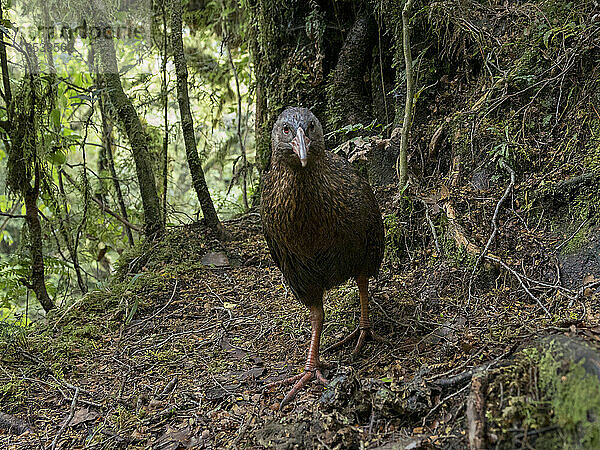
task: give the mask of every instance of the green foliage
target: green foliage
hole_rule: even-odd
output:
[[[393,261],[399,261],[406,253],[405,237],[408,232],[406,225],[397,215],[392,213],[384,216],[385,242],[385,248],[386,256]]]
[[[10,310],[11,306],[15,304],[15,300],[20,298],[25,295],[26,289],[20,280],[27,279],[30,273],[30,259],[14,255],[0,259],[0,315],[7,315]]]
[[[99,195],[107,207],[122,217],[111,175],[100,151],[104,139],[98,99],[103,89],[92,69],[97,63],[91,55],[89,40],[80,39],[74,42],[76,52],[65,52],[61,46],[68,44],[58,33],[52,41],[55,73],[49,74],[45,51],[35,51],[41,73],[29,76],[18,70],[11,71],[14,102],[19,105],[15,112],[13,145],[5,147],[0,144],[0,188],[4,189],[4,179],[10,196],[0,195],[0,210],[5,213],[20,201],[23,190],[32,185],[33,164],[36,160],[41,170],[39,201],[45,256],[47,260],[46,274],[48,290],[59,301],[70,301],[80,296],[71,250],[76,251],[84,283],[89,290],[102,285],[113,269],[112,265],[129,243],[121,222],[106,214],[90,197]],[[241,200],[240,178],[234,179],[232,166],[240,152],[236,123],[237,101],[232,69],[223,50],[224,41],[228,43],[238,74],[242,99],[242,131],[250,164],[248,181],[251,189],[255,189],[252,90],[251,64],[248,45],[249,22],[246,7],[236,1],[207,1],[202,9],[185,11],[184,38],[189,71],[189,85],[199,150],[207,170],[205,174],[210,190],[218,199],[219,213],[226,217],[239,213]],[[134,43],[115,41],[118,61],[124,89],[133,101],[149,135],[154,172],[159,176],[163,170],[164,117],[161,102],[161,75],[153,66],[162,53],[162,11],[156,3],[153,40]],[[187,223],[197,218],[199,208],[186,161],[175,96],[175,70],[168,65],[168,151],[167,224]],[[4,307],[2,314],[20,315],[25,310],[26,290],[18,280],[19,275],[25,278],[30,267],[26,257],[12,257],[19,244],[25,248],[28,240],[15,225],[20,219],[12,219],[0,233],[0,270],[8,275],[0,280],[0,305]],[[107,102],[106,107],[116,175],[120,182],[128,221],[137,225],[144,224],[136,171],[128,147],[128,142],[113,105]],[[4,10],[13,29],[31,21],[36,9],[18,4]],[[9,61],[23,61],[23,54],[9,47]],[[53,4],[51,13],[64,10],[63,5]],[[7,120],[6,109],[1,108],[0,120]],[[4,128],[0,128],[4,143],[8,137]],[[116,13],[109,1],[109,13]],[[69,12],[83,10],[80,5]],[[231,193],[224,195],[231,183]],[[34,302],[30,302],[30,318]]]

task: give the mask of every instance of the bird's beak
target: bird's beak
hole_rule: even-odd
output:
[[[307,151],[310,144],[310,139],[306,136],[302,127],[298,127],[295,138],[291,141],[293,151],[299,156],[302,167],[305,167],[307,163]]]

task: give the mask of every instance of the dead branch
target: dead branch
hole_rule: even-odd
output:
[[[510,175],[510,184],[507,186],[503,195],[498,202],[496,206],[492,220],[493,230],[483,250],[477,259],[472,271],[469,283],[469,301],[470,303],[472,288],[472,284],[477,270],[481,261],[486,255],[492,243],[498,232],[498,216],[500,208],[512,190],[515,184],[515,173],[513,169],[508,166],[505,162],[501,160],[499,165],[507,171]]]
[[[523,288],[530,298],[534,300],[543,310],[549,319],[553,318],[548,310],[538,298],[534,296],[525,284],[520,274],[510,267],[500,259],[490,256],[486,255],[485,258],[495,262],[499,264],[515,276]]]
[[[484,375],[473,378],[471,383],[471,387],[467,402],[466,414],[467,422],[469,449],[474,450],[487,449],[485,432],[486,426],[485,411],[486,413],[486,400],[485,391],[487,387],[487,377]]]
[[[24,215],[18,215],[9,213],[1,212],[0,211],[0,216],[5,217],[6,217],[9,219],[14,219],[18,218],[21,219],[27,217]]]
[[[469,386],[468,384],[463,387],[457,391],[447,396],[443,399],[430,410],[424,417],[422,421],[423,426],[425,425],[426,421],[427,418],[441,406],[447,402],[449,400],[455,397],[466,390]]]
[[[422,202],[424,206],[426,219],[431,229],[434,240],[436,251],[438,256],[441,255],[441,251],[435,227],[430,217],[427,203],[423,200],[421,198],[421,202]]]
[[[570,236],[560,244],[559,245],[555,247],[554,251],[555,253],[557,252],[571,241],[588,221],[590,219],[586,218]]]
[[[160,314],[168,307],[175,296],[176,291],[178,286],[178,281],[176,278],[174,287],[171,296],[164,306],[162,307],[152,315],[146,318],[135,323],[131,324],[130,328],[133,328],[140,325],[148,322],[152,320]]]
[[[95,195],[88,197],[93,201],[99,206],[101,210],[112,216],[124,225],[138,232],[141,232],[141,228],[138,226],[133,224],[117,214],[107,207],[103,202],[99,200]],[[74,187],[81,192],[82,190],[72,178],[67,173],[63,171],[62,173],[70,184]]]
[[[79,393],[79,388],[76,387],[71,404],[70,409],[69,415],[61,427],[54,439],[51,446],[51,450],[55,449],[59,439],[68,425],[69,425],[73,418],[75,413],[75,409]]]

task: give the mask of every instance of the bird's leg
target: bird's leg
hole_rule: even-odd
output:
[[[265,387],[268,388],[281,384],[288,384],[295,383],[290,392],[285,396],[280,405],[280,409],[293,400],[297,393],[311,380],[315,379],[320,383],[326,385],[327,381],[320,371],[320,367],[326,367],[326,364],[322,363],[319,358],[320,339],[323,327],[324,313],[322,302],[315,305],[310,306],[310,319],[312,328],[311,339],[304,372],[287,379],[271,383]]]
[[[346,337],[340,341],[327,348],[325,351],[326,352],[336,349],[344,345],[350,341],[358,337],[357,343],[352,353],[352,356],[356,356],[365,344],[367,338],[370,337],[374,340],[381,342],[385,342],[385,339],[380,336],[373,331],[371,321],[369,317],[368,284],[368,277],[364,276],[358,276],[356,280],[359,290],[360,306],[361,314],[358,328],[356,329]]]

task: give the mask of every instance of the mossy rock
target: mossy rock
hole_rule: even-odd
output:
[[[600,353],[582,341],[562,335],[557,335],[543,338],[519,352],[511,366],[490,374],[490,382],[487,394],[487,408],[488,438],[496,442],[496,448],[513,448],[527,445],[535,448],[594,449],[600,447]]]

